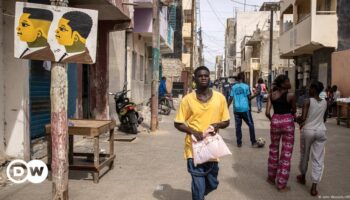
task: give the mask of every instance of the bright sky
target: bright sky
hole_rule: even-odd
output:
[[[249,5],[258,5],[257,10],[259,9],[263,2],[278,1],[276,0],[199,0],[201,11],[201,23],[203,34],[202,32],[204,47],[204,53],[205,65],[209,67],[212,70],[214,70],[215,62],[215,57],[218,55],[224,55],[225,35],[226,19],[234,17],[234,10],[243,11],[244,9],[244,1],[248,4],[246,7],[246,11],[254,11],[256,7],[248,6]],[[200,22],[198,18],[198,28],[200,24]]]

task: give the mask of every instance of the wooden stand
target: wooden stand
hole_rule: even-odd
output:
[[[69,123],[73,123],[68,127],[69,141],[69,169],[72,170],[88,171],[93,172],[93,178],[95,184],[99,182],[100,171],[108,165],[109,169],[113,169],[115,156],[114,151],[114,129],[116,125],[113,121],[105,120],[69,120]],[[93,149],[94,153],[74,153],[74,135],[80,135],[89,137],[93,138]],[[99,142],[99,136],[109,131],[109,154],[104,154],[100,153]],[[48,144],[48,167],[51,168],[51,161],[52,155],[51,150],[52,146],[51,135],[51,124],[45,126]],[[74,156],[80,156],[79,157],[85,156],[88,158],[93,157],[94,165],[74,165]],[[106,158],[102,161],[101,163],[101,158]]]
[[[340,125],[340,122],[345,122],[347,124],[347,128],[350,128],[350,103],[341,102],[337,102],[337,124]],[[341,112],[344,107],[345,111],[345,115],[341,116]]]

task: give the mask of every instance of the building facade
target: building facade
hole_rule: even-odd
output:
[[[237,72],[243,72],[246,70],[243,65],[243,68],[242,65],[242,57],[244,53],[245,52],[241,52],[242,48],[242,43],[246,37],[251,36],[252,36],[255,30],[259,29],[263,31],[265,30],[269,30],[269,26],[268,21],[270,14],[270,12],[266,11],[249,11],[247,12],[237,12],[236,16],[235,27],[235,47],[236,49],[234,53],[234,63]]]
[[[235,44],[235,19],[233,18],[228,18],[227,21],[225,35],[225,51],[224,70],[224,75],[227,76],[232,76],[235,71],[235,69],[234,56],[236,51]]]
[[[137,104],[145,104],[150,99],[151,95],[152,69],[153,66],[152,57],[153,10],[152,8],[153,4],[153,0],[135,0],[133,1],[139,5],[135,8],[134,15],[134,28],[132,31],[132,35],[131,42],[128,46],[130,62],[127,68],[132,72],[128,74],[128,79],[131,83],[130,87],[132,100]],[[174,47],[174,29],[169,23],[169,9],[170,7],[163,5],[160,10],[160,47],[161,59],[165,53],[166,54],[173,53]],[[160,76],[162,76],[162,69],[160,65]]]
[[[214,79],[220,79],[224,77],[224,68],[223,61],[224,63],[223,56],[219,55],[220,56],[216,56],[216,60],[215,67],[216,78]]]
[[[332,62],[331,56],[337,47],[338,45],[338,37],[337,33],[338,29],[336,10],[337,4],[337,0],[328,0],[324,1],[316,0],[307,0],[303,1],[293,0],[288,0],[281,2],[280,33],[280,48],[281,58],[293,59],[296,66],[296,81],[295,86],[298,91],[303,89],[309,85],[312,80],[319,80],[326,86],[331,84],[331,76]]]

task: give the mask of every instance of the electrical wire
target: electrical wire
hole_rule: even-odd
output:
[[[212,5],[209,0],[206,0],[208,4],[213,12],[213,13],[216,17],[219,23],[222,24],[222,25],[225,29],[225,26],[223,22],[221,20],[217,13]]]
[[[253,7],[256,8],[261,6],[258,5],[249,4],[241,2],[240,2],[236,0],[229,0],[232,2],[242,5]]]

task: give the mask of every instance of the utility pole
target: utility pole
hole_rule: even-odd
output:
[[[151,106],[151,131],[154,132],[157,130],[158,126],[158,90],[159,76],[160,54],[160,22],[160,0],[153,0],[153,17],[152,48],[152,62],[153,60],[152,75]]]
[[[246,0],[244,0],[244,13],[246,10]]]
[[[199,31],[199,35],[200,49],[199,53],[200,65],[202,66],[204,65],[203,50],[203,43],[202,32],[202,28],[200,28]]]
[[[191,43],[192,41],[191,47],[190,64],[190,72],[189,81],[190,91],[192,91],[192,76],[194,68],[194,56],[196,44],[195,35],[196,30],[195,29],[195,10],[196,0],[192,0],[192,11],[191,9],[192,16],[191,33]]]
[[[199,23],[199,49],[200,47],[199,55],[199,60],[200,62],[199,61],[200,66],[206,65],[204,64],[203,49],[204,48],[203,45],[202,28],[201,23],[202,25],[201,20],[201,14],[200,5],[200,1],[198,1],[197,5],[197,9],[196,7],[198,13],[197,16],[199,20],[198,19]]]
[[[274,7],[271,8],[270,25],[270,37],[269,54],[269,63],[268,67],[269,65],[268,76],[268,88],[273,89],[271,88],[272,84],[272,62],[273,40],[273,28],[274,22],[273,17],[274,11]]]
[[[61,63],[51,62],[51,86],[50,90],[51,106],[51,128],[52,150],[52,161],[51,165],[52,179],[52,200],[68,200],[68,171],[69,173],[68,165],[68,121],[67,117],[68,97],[67,65],[68,64]],[[68,0],[51,0],[51,5],[68,7]]]

